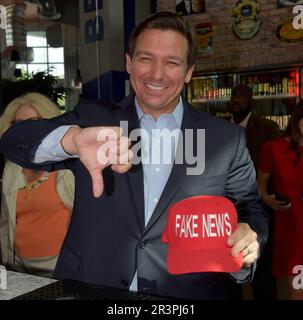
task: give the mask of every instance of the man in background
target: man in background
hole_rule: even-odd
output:
[[[247,142],[247,146],[255,168],[257,172],[259,159],[259,155],[262,145],[267,141],[276,138],[279,134],[279,127],[276,122],[267,119],[257,115],[252,112],[253,106],[253,97],[251,88],[245,85],[238,85],[233,88],[231,97],[230,102],[230,112],[232,113],[232,117],[231,122],[235,123],[245,128],[246,138]]]
[[[256,171],[257,172],[259,160],[259,156],[262,145],[267,141],[275,138],[280,135],[278,125],[273,121],[264,118],[257,115],[252,112],[253,106],[253,96],[251,88],[245,85],[238,85],[233,88],[230,103],[230,111],[232,114],[231,122],[235,123],[245,128],[245,131],[248,149]],[[274,213],[267,206],[267,210],[269,214],[269,238],[262,255],[258,262],[258,266],[252,285],[254,299],[276,299],[276,289],[275,280],[272,274],[271,265],[272,267],[272,245],[274,225]],[[244,285],[244,297],[251,290],[247,284]]]

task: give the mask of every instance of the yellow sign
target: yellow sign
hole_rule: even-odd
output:
[[[295,43],[302,42],[303,40],[303,29],[295,29],[293,26],[293,17],[288,17],[280,23],[276,29],[275,34],[280,41],[291,43]]]

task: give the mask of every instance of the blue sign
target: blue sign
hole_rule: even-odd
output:
[[[84,23],[85,43],[90,43],[99,41],[104,40],[104,27],[103,18],[96,13],[96,17],[93,19],[89,19]],[[101,0],[84,0],[84,13],[86,13],[96,11],[96,8],[98,8],[98,11],[103,8],[103,1]]]
[[[98,11],[103,8],[103,0],[84,0],[84,12],[86,13],[94,11],[96,11],[96,6],[98,10]]]

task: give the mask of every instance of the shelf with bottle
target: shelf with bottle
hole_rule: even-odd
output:
[[[281,131],[284,131],[286,129],[289,122],[291,116],[289,115],[266,115],[268,116],[264,116],[264,118],[271,120],[277,123]]]
[[[195,74],[191,81],[186,87],[187,100],[194,105],[193,106],[199,110],[210,113],[212,115],[230,120],[229,105],[232,89],[236,84],[244,84],[250,86],[252,90],[254,99],[253,108],[253,112],[260,116],[274,121],[278,124],[281,131],[286,129],[293,108],[301,97],[303,97],[303,85],[303,72],[302,66],[282,66],[278,68],[249,70],[241,70],[232,72],[213,74]]]
[[[193,77],[191,81],[187,87],[187,97],[190,103],[205,103],[213,101],[223,101],[221,102],[229,101],[231,94],[233,83],[233,75],[227,74],[225,75],[219,75],[201,76]]]
[[[259,96],[254,95],[253,97],[255,100],[266,99],[284,99],[291,98],[295,98],[298,96],[295,94],[275,94],[271,95],[265,95],[261,96],[257,95]]]
[[[289,122],[289,120],[291,116],[289,115],[262,115],[262,117],[275,122],[278,124],[280,130],[283,131],[286,129]],[[214,114],[217,117],[223,118],[229,121],[231,120],[232,116],[232,114],[228,111],[219,111]]]
[[[197,97],[190,100],[191,103],[205,103],[214,101],[223,102],[227,102],[230,100],[232,88],[222,88],[218,89],[218,87],[215,92],[209,91],[205,94],[198,94],[195,96]],[[257,100],[264,99],[280,99],[295,98],[298,96],[294,93],[291,93],[287,94],[279,94],[253,95],[253,99]],[[227,90],[227,93],[221,93],[220,90]]]
[[[238,72],[213,75],[195,75],[187,86],[186,89],[188,101],[192,103],[196,103],[221,102],[219,101],[225,102],[230,100],[232,88],[237,84],[245,84],[252,88],[253,96],[256,100],[297,98],[299,95],[299,81],[298,72],[299,68],[293,68],[275,69],[271,70],[261,71],[256,70],[247,72]]]
[[[277,123],[279,127],[280,130],[283,131],[286,129],[289,122],[291,116],[289,115],[268,115],[264,116],[261,116],[269,120],[271,120]],[[230,112],[226,111],[227,112],[216,112],[215,115],[217,117],[223,118],[229,121],[231,120],[232,116]]]
[[[195,104],[193,103],[199,103],[216,102],[228,102],[230,100],[230,96],[226,97],[224,97],[220,98],[222,97],[214,98],[202,98],[198,97],[197,99],[193,99],[192,98],[191,103]]]
[[[271,99],[292,98],[298,96],[298,84],[295,70],[283,70],[281,71],[264,72],[254,73],[256,74],[239,75],[240,79],[239,83],[247,85],[252,89],[253,95],[255,99]]]

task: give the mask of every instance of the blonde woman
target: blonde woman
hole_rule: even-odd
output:
[[[51,277],[54,269],[61,246],[66,234],[72,209],[74,194],[74,176],[68,169],[50,173],[23,168],[9,161],[6,161],[2,179],[2,194],[0,224],[0,239],[2,263],[12,270],[43,276]],[[58,107],[46,97],[38,93],[29,93],[14,100],[7,106],[0,120],[0,137],[14,123],[30,119],[35,120],[42,118],[51,118],[60,114]]]

